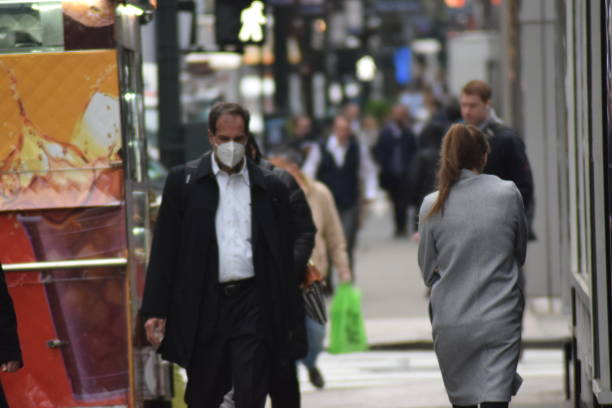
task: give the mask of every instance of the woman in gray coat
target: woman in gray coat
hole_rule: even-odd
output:
[[[419,234],[420,238],[418,260],[426,285],[431,288],[430,307],[435,351],[438,359],[446,389],[453,407],[505,408],[523,381],[516,371],[519,355],[524,298],[519,283],[519,274],[526,255],[526,222],[521,195],[514,184],[492,175],[481,174],[487,159],[489,148],[485,135],[475,127],[456,123],[444,137],[438,174],[438,191],[426,196],[420,210]]]

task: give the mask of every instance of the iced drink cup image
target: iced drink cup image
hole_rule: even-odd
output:
[[[42,272],[42,280],[53,319],[66,369],[75,399],[83,401],[99,401],[120,396],[126,393],[129,385],[128,376],[124,272],[122,268],[113,268],[60,269]],[[38,261],[119,257],[125,255],[125,230],[121,208],[91,208],[70,210],[49,210],[38,214],[18,215],[17,219],[25,226],[31,241]]]

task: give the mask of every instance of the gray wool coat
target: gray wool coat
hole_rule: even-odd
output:
[[[524,302],[519,276],[526,255],[527,227],[521,194],[513,182],[502,180],[496,176],[476,173],[462,168],[459,181],[452,187],[443,210],[428,218],[427,216],[437,197],[437,192],[428,195],[421,206],[419,227],[420,239],[418,258],[425,284],[431,288],[430,315],[432,322],[434,346],[450,402],[456,405],[474,405],[482,402],[509,401],[521,385],[522,379],[517,373]]]

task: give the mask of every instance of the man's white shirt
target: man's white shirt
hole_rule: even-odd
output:
[[[376,198],[378,188],[377,169],[367,149],[362,145],[358,143],[360,156],[359,177],[360,182],[363,187],[363,194],[364,198],[370,200]],[[311,178],[317,179],[316,174],[322,158],[322,154],[319,144],[313,144],[306,158],[302,167],[302,171]],[[332,155],[337,166],[342,167],[345,161],[349,143],[343,144],[339,143],[335,135],[333,133],[328,139],[326,143],[326,148]]]
[[[212,169],[217,181],[219,189],[219,201],[215,221],[219,260],[219,282],[226,282],[254,277],[251,219],[251,201],[250,182],[248,168],[244,159],[241,170],[231,175],[220,169],[213,154],[212,163]]]

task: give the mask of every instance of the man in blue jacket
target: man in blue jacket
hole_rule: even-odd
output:
[[[417,149],[416,138],[409,125],[408,111],[404,105],[398,104],[393,107],[390,120],[381,131],[379,138],[373,149],[374,156],[380,166],[379,181],[380,185],[387,193],[393,204],[394,210],[395,237],[407,236],[407,212],[410,196],[409,172],[413,158]]]

